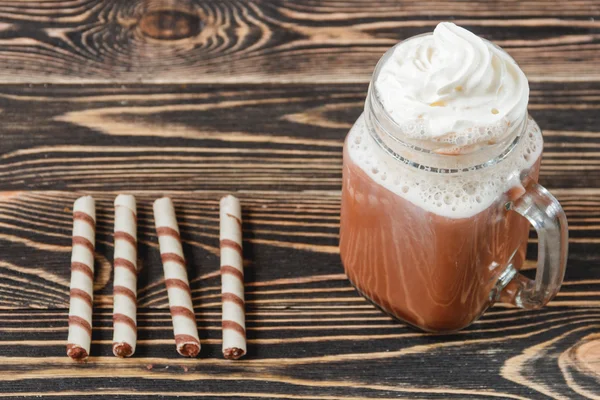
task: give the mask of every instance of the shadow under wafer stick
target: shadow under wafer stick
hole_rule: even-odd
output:
[[[136,200],[134,196],[121,194],[116,197],[114,204],[115,208],[114,233],[114,283],[113,296],[114,300],[113,313],[113,354],[118,357],[129,357],[135,353],[137,337],[137,218]]]
[[[222,198],[220,202],[220,235],[221,265],[220,269],[222,285],[222,327],[223,343],[222,348],[224,359],[238,359],[246,354],[245,308],[244,299],[244,277],[242,247],[242,233],[241,210],[240,202],[236,197],[229,195]]]
[[[73,359],[79,361],[84,360],[89,356],[92,331],[94,264],[95,232],[96,219],[94,198],[90,196],[82,196],[75,201],[73,207],[73,224],[71,270],[70,295],[69,322],[67,345],[67,355]]]
[[[177,351],[182,356],[194,357],[198,355],[201,346],[191,297],[191,292],[187,275],[186,267],[179,230],[172,201],[167,196],[155,201],[153,206],[156,230],[158,237],[160,250],[172,319]]]

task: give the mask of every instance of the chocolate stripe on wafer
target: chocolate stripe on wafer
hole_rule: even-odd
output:
[[[87,334],[91,337],[92,332],[92,328],[90,323],[86,320],[83,318],[76,316],[72,315],[68,317],[69,327],[70,328],[73,326],[78,326],[87,332]]]
[[[241,308],[244,308],[244,300],[242,299],[238,296],[232,293],[227,293],[227,292],[222,294],[222,301],[225,302],[231,302],[237,305]]]
[[[72,241],[72,246],[79,245],[86,247],[90,252],[94,253],[94,245],[93,241],[91,241],[84,237],[78,236],[73,236]]]
[[[175,336],[176,343],[194,342],[198,343],[198,340],[194,337],[190,335],[180,334]]]
[[[137,269],[136,265],[132,262],[123,258],[118,258],[114,260],[114,268],[119,268],[117,267],[128,269],[133,275],[137,275]]]
[[[71,299],[76,298],[78,298],[85,302],[91,309],[93,306],[93,302],[92,298],[86,291],[78,289],[71,289],[70,292],[70,297]]]
[[[129,328],[136,332],[137,332],[137,328],[136,321],[125,315],[124,314],[114,313],[113,316],[113,324],[120,323],[127,325]],[[116,343],[120,343],[118,342],[113,342]]]
[[[220,247],[221,249],[226,248],[230,248],[242,255],[242,248],[240,244],[239,244],[234,241],[228,239],[224,239],[220,241]]]
[[[194,312],[185,307],[177,306],[172,306],[174,307],[170,307],[170,312],[173,317],[177,316],[182,317],[184,317],[195,322],[195,316]]]
[[[227,216],[234,219],[238,224],[241,228],[242,227],[242,223],[241,219],[234,215],[227,213],[226,212],[226,216]]]
[[[163,264],[169,262],[174,262],[180,265],[185,268],[186,264],[185,259],[181,256],[177,254],[173,253],[163,253],[165,254],[161,254],[161,259],[163,263]]]
[[[94,262],[95,230],[95,202],[91,196],[82,196],[75,201],[73,207],[73,225],[71,267],[69,324],[67,344],[67,355],[75,360],[82,360],[88,357],[90,351],[92,328],[93,294]]]
[[[93,281],[94,277],[94,273],[92,269],[87,265],[83,263],[79,262],[72,262],[71,265],[71,272],[77,271],[85,274]]]
[[[119,231],[114,233],[114,240],[123,240],[127,242],[133,246],[137,246],[137,242],[135,238],[133,236],[126,232]]]
[[[121,295],[126,297],[130,299],[134,304],[137,303],[137,295],[130,289],[123,286],[121,286],[115,285],[113,289],[113,294],[116,295]]]
[[[156,230],[158,238],[169,301],[177,350],[180,355],[194,357],[200,352],[200,344],[197,327],[187,275],[186,265],[174,208],[171,199],[165,197],[155,201],[153,206]]]
[[[158,236],[170,236],[177,240],[181,241],[180,235],[178,231],[172,228],[168,227],[157,227],[156,230]]]
[[[221,266],[220,271],[221,275],[224,275],[229,274],[234,276],[238,279],[243,282],[244,278],[243,272],[236,268],[231,266],[225,265],[226,266]]]
[[[95,229],[95,221],[90,215],[85,212],[78,211],[74,211],[73,214],[73,219],[76,220],[81,220],[87,223],[93,228]]]
[[[115,214],[114,239],[115,243],[114,254],[114,281],[113,294],[114,298],[113,319],[114,330],[113,335],[113,354],[118,357],[129,357],[135,353],[137,338],[137,229],[137,209],[135,197],[130,195],[119,194],[114,201]]]
[[[186,291],[191,297],[191,291],[189,286],[188,283],[187,283],[180,279],[166,279],[165,282],[167,289],[173,288],[177,288]]]
[[[244,292],[244,281],[243,266],[241,206],[239,200],[233,196],[224,196],[220,202],[220,237],[221,259],[222,304],[223,356],[228,359],[236,359],[242,357],[246,351]]]
[[[223,320],[222,323],[222,328],[223,330],[228,329],[235,331],[245,338],[246,333],[245,332],[245,328],[237,322],[229,320]]]

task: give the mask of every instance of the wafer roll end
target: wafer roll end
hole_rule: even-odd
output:
[[[201,348],[199,340],[189,335],[185,335],[181,334],[182,335],[176,335],[175,339],[176,341],[176,348],[178,353],[183,356],[188,357],[196,357],[199,353]]]
[[[232,207],[239,208],[240,206],[240,202],[238,198],[230,194],[223,196],[220,200],[220,207],[223,208],[227,208]]]
[[[95,201],[93,197],[89,195],[80,197],[75,200],[73,207],[73,212],[82,211],[89,213],[91,217],[95,220],[96,219],[95,210]]]
[[[88,352],[82,347],[78,345],[74,344],[67,344],[67,355],[72,359],[76,361],[83,361],[87,359],[88,357]]]
[[[135,214],[136,206],[136,200],[134,196],[132,195],[123,194],[119,194],[115,199],[114,204],[115,207],[119,206],[123,206],[128,208],[134,212]]]
[[[167,197],[163,197],[154,201],[153,205],[153,209],[156,227],[170,226],[174,224],[177,225],[176,221],[176,217],[173,203],[171,198]],[[175,225],[174,229],[178,231],[178,227]]]
[[[123,342],[119,342],[121,343],[114,343],[113,346],[113,353],[116,357],[123,358],[132,356],[134,352],[132,346],[127,343]]]
[[[164,209],[166,207],[173,207],[173,203],[171,198],[170,197],[164,196],[154,201],[153,205],[154,213],[155,211]]]
[[[236,360],[242,357],[246,354],[246,350],[241,348],[233,347],[229,348],[223,349],[223,355],[225,359]]]

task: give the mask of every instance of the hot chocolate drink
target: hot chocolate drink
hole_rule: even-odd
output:
[[[529,234],[528,211],[520,204],[534,197],[527,192],[541,187],[537,185],[543,142],[538,125],[527,115],[528,83],[519,67],[502,49],[453,24],[441,23],[432,34],[418,36],[401,43],[386,53],[376,68],[363,114],[348,134],[344,150],[340,251],[347,275],[360,292],[390,314],[427,331],[453,331],[469,325],[493,303],[523,264]],[[531,308],[542,305],[557,291],[562,279],[566,254],[566,222],[560,209],[560,215],[545,215],[542,222],[558,226],[559,238],[551,255],[539,258],[545,265],[553,258],[551,290],[533,293],[532,282],[517,275],[512,301],[521,306]],[[548,194],[553,205],[559,204]]]

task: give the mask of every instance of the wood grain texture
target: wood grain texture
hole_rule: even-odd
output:
[[[93,346],[90,361],[84,366],[71,363],[63,356],[68,300],[68,264],[70,232],[70,205],[77,194],[69,192],[4,192],[0,200],[0,248],[6,249],[0,261],[0,372],[0,393],[29,393],[29,387],[69,398],[94,390],[94,396],[122,394],[135,388],[134,396],[163,395],[177,387],[177,395],[216,398],[229,396],[316,399],[345,398],[540,398],[553,397],[576,398],[579,393],[597,393],[599,373],[597,332],[600,327],[600,275],[595,222],[600,220],[599,190],[564,189],[556,191],[571,223],[571,252],[566,284],[558,296],[546,309],[528,312],[499,305],[468,330],[453,335],[437,336],[418,333],[380,313],[356,293],[343,275],[337,251],[339,207],[339,194],[324,192],[311,193],[277,192],[243,193],[247,316],[248,360],[233,364],[221,360],[218,204],[222,192],[167,192],[175,201],[203,349],[199,360],[182,360],[173,350],[172,328],[150,206],[159,192],[134,192],[138,200],[139,248],[142,268],[139,277],[138,347],[135,358],[115,361],[111,354],[112,337],[110,260],[103,257],[112,253],[112,203],[115,193],[96,192],[98,232]],[[452,377],[452,371],[470,371],[457,382]],[[484,381],[495,376],[493,386]]]
[[[545,81],[600,80],[597,64],[600,60],[600,21],[594,17],[600,15],[600,5],[596,0],[558,1],[474,1],[470,2],[438,1],[397,1],[275,0],[130,0],[55,0],[40,2],[5,0],[0,2],[0,79],[7,82],[156,82],[309,82],[368,82],[373,67],[383,52],[397,42],[413,35],[430,31],[441,20],[452,20],[505,47],[521,65],[531,80]]]
[[[0,398],[120,399],[231,398],[256,399],[600,399],[600,173],[600,3],[595,0],[492,1],[180,0],[0,0],[0,305]],[[419,333],[387,317],[357,295],[344,276],[338,253],[341,150],[345,135],[362,110],[371,71],[382,52],[402,38],[431,30],[439,20],[453,20],[507,48],[531,79],[530,111],[546,134],[541,180],[562,203],[570,224],[570,250],[566,280],[560,294],[544,310],[524,311],[499,304],[467,330],[444,337]],[[84,192],[97,198],[97,240],[92,355],[86,364],[75,364],[63,355],[67,332],[72,201]],[[139,339],[135,357],[122,361],[112,356],[112,308],[113,200],[120,191],[135,194],[139,205]],[[221,359],[218,200],[227,191],[242,199],[248,347],[248,358],[232,363]],[[198,360],[183,359],[176,354],[152,211],[152,201],[165,194],[174,198],[203,348]],[[536,238],[532,236],[528,256],[536,257]],[[533,277],[533,262],[524,273]]]
[[[331,84],[326,85],[159,85],[95,86],[68,85],[0,86],[0,105],[3,121],[1,131],[3,140],[0,158],[0,190],[36,189],[107,190],[151,189],[156,190],[339,190],[341,183],[341,150],[345,135],[362,111],[367,85]],[[532,83],[530,111],[544,131],[546,142],[540,182],[549,187],[600,187],[600,82],[587,83]]]

